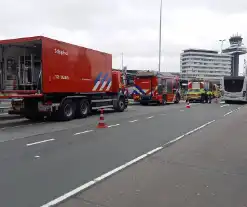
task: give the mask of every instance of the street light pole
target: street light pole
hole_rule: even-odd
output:
[[[159,64],[158,69],[160,73],[161,63],[161,42],[162,28],[162,6],[163,0],[161,0],[160,7],[160,18],[159,33]]]
[[[123,57],[124,55],[122,51],[121,56],[121,67],[122,71],[124,68],[123,63],[124,65],[123,61]]]
[[[222,39],[224,40],[219,40],[221,43],[221,52],[220,52],[222,55],[223,45],[226,40],[227,39]]]

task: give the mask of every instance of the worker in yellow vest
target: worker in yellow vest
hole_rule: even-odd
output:
[[[212,103],[211,102],[213,95],[212,91],[210,90],[207,91],[208,103]]]
[[[200,90],[201,98],[201,103],[205,103],[206,96],[205,89],[201,88]]]

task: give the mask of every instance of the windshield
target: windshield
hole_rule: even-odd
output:
[[[188,92],[191,93],[196,93],[200,92],[200,89],[189,89]]]
[[[230,92],[241,92],[243,88],[244,79],[225,79],[224,81],[224,85],[225,91]]]

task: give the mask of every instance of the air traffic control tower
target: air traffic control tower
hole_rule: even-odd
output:
[[[226,48],[227,49],[222,50],[222,53],[224,53],[232,55],[232,59],[231,74],[233,76],[238,76],[239,74],[239,56],[247,53],[247,49],[242,42],[243,38],[240,35],[236,34],[238,35],[234,35],[229,39],[230,47]]]

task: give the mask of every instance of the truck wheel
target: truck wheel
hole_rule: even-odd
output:
[[[86,118],[88,115],[90,110],[89,107],[89,102],[86,100],[81,100],[77,106],[77,108],[76,113],[77,117],[82,118]]]
[[[125,109],[125,102],[124,98],[120,98],[118,101],[116,109],[118,112],[123,112]]]
[[[59,120],[64,121],[68,121],[74,119],[75,115],[75,107],[76,109],[75,105],[72,100],[68,99],[64,101],[60,107],[58,112]]]

